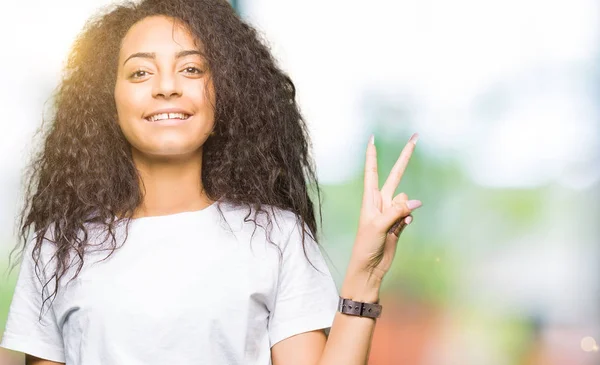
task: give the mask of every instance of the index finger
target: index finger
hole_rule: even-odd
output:
[[[406,169],[411,156],[414,150],[419,136],[418,133],[414,133],[410,138],[407,144],[402,151],[398,159],[394,165],[381,191],[382,199],[391,201],[393,195],[401,180]]]

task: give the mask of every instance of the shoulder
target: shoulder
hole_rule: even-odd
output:
[[[21,258],[23,261],[30,260],[34,260],[46,264],[50,262],[56,254],[57,248],[54,237],[55,237],[54,229],[51,227],[44,232],[39,231],[34,233],[25,243],[21,251]]]
[[[52,224],[45,231],[41,230],[36,231],[25,243],[20,251],[19,258],[21,265],[25,265],[33,268],[37,272],[46,275],[55,271],[59,261],[65,266],[64,270],[68,272],[74,268],[80,258],[77,253],[73,251],[73,242],[59,242],[56,232]],[[102,225],[85,223],[85,232],[82,230],[77,231],[77,239],[81,242],[86,239],[85,252],[101,247],[106,240],[106,230]]]

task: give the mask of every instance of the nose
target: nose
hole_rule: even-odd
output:
[[[181,96],[182,92],[180,83],[175,75],[168,73],[161,73],[156,77],[154,78],[155,82],[153,86],[153,97],[158,98],[160,97],[168,99],[177,96]]]

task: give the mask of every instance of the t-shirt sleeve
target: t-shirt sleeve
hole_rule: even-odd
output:
[[[12,301],[10,306],[5,331],[0,346],[12,350],[21,352],[52,361],[59,362],[65,362],[62,337],[56,322],[54,312],[50,305],[51,299],[47,301],[42,312],[40,311],[42,303],[42,284],[35,271],[35,264],[31,255],[33,242],[29,242],[24,253]],[[46,289],[52,285],[49,284]]]
[[[337,288],[317,243],[306,232],[305,239],[306,257],[302,247],[302,235],[301,226],[298,222],[294,227],[288,240],[282,248],[283,257],[279,272],[279,279],[276,297],[273,306],[270,310],[268,329],[271,347],[280,341],[294,335],[314,330],[330,328],[334,318],[339,298]],[[311,262],[306,260],[307,255]]]

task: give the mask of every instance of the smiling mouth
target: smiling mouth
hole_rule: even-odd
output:
[[[149,122],[155,122],[167,120],[185,120],[190,119],[191,115],[183,113],[161,113],[159,114],[151,115],[151,116],[144,118]]]

